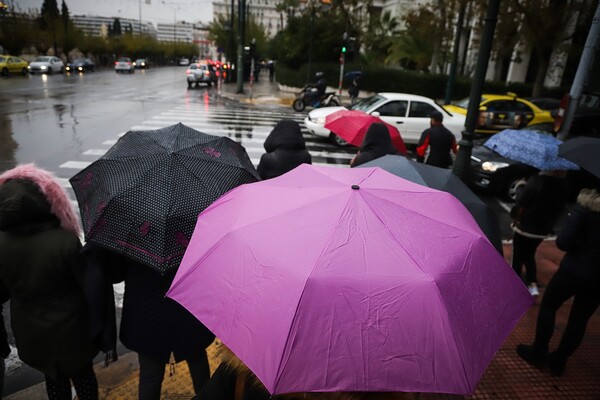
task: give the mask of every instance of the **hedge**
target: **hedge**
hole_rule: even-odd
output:
[[[373,66],[362,67],[358,65],[346,64],[344,71],[362,70],[363,74],[360,83],[360,90],[376,92],[394,92],[418,94],[435,99],[444,99],[447,79],[447,75],[438,75],[419,72]],[[302,87],[306,82],[308,68],[306,64],[299,67],[291,67],[278,62],[276,72],[278,82],[284,85],[296,87]],[[496,93],[501,94],[514,91],[519,97],[530,97],[534,85],[526,83],[513,83],[493,82],[485,81],[483,93]],[[315,82],[315,72],[320,71],[324,72],[329,86],[337,87],[339,82],[340,64],[312,64],[309,82]],[[453,101],[470,96],[471,80],[463,77],[457,77],[453,91]],[[563,88],[545,88],[542,94],[543,97],[561,98],[564,93],[569,90]],[[345,89],[349,87],[349,80],[344,80],[343,85]]]

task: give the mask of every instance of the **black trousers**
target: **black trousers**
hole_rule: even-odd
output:
[[[158,360],[151,356],[139,353],[138,354],[140,369],[140,375],[138,391],[140,400],[160,400],[162,383],[165,372],[166,363]],[[210,370],[206,352],[204,356],[197,359],[190,359],[186,360],[188,365],[195,393],[199,393],[201,388],[210,379]]]
[[[523,266],[524,264],[526,273],[525,280],[526,284],[537,283],[537,267],[535,257],[536,251],[542,240],[543,239],[530,238],[515,232],[513,238],[513,248],[512,265],[513,269],[518,276],[521,277]]]
[[[46,389],[49,400],[72,400],[71,381],[72,381],[79,400],[98,400],[99,396],[98,391],[98,384],[91,361],[89,365],[77,373],[69,377],[64,377],[60,376],[55,379],[45,375]]]
[[[574,297],[573,303],[566,328],[559,345],[554,354],[565,362],[568,357],[572,355],[582,342],[588,321],[600,304],[600,293],[596,283],[581,279],[560,267],[546,287],[540,307],[537,323],[535,340],[533,346],[541,352],[547,352],[550,340],[554,331],[556,314],[561,305],[570,298]]]

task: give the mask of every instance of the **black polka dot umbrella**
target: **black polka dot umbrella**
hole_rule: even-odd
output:
[[[195,130],[182,124],[177,124],[163,129],[144,131],[129,131],[102,157],[70,179],[78,201],[86,239],[153,267],[162,273],[178,267],[194,229],[198,214],[223,194],[239,185],[257,181],[259,177],[243,147],[229,138],[210,135]]]

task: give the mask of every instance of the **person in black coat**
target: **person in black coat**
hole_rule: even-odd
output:
[[[537,285],[537,271],[535,257],[536,251],[542,240],[552,234],[554,226],[565,208],[568,198],[568,188],[564,177],[565,171],[544,171],[531,177],[518,197],[510,213],[513,220],[512,226],[514,231],[513,240],[513,246],[512,267],[520,277],[524,264],[526,273],[525,282],[528,286],[531,295],[535,297],[540,295]]]
[[[76,215],[66,193],[54,176],[31,164],[16,167],[0,175],[0,284],[1,302],[10,298],[11,327],[21,361],[45,374],[47,396],[51,400],[68,400],[72,398],[71,381],[80,400],[98,400],[98,386],[93,366],[93,358],[99,352],[91,338],[86,300],[84,295],[83,282],[86,271],[86,263],[80,252],[81,246]],[[10,352],[3,337],[2,357]]]
[[[392,142],[389,131],[384,123],[373,123],[367,131],[357,154],[350,162],[350,167],[355,167],[391,153],[393,155],[398,153]]]
[[[416,161],[423,162],[428,147],[429,153],[425,164],[436,166],[442,168],[448,168],[453,162],[449,152],[457,153],[457,146],[455,137],[443,124],[443,114],[438,111],[433,111],[430,116],[430,127],[422,133],[416,151],[418,156]]]
[[[194,388],[196,392],[209,380],[210,372],[206,349],[214,340],[214,335],[188,311],[175,301],[165,296],[176,274],[176,269],[163,275],[147,266],[89,242],[84,249],[89,259],[89,273],[87,277],[86,288],[93,290],[94,282],[102,281],[105,285],[125,281],[125,288],[119,338],[124,346],[138,353],[140,369],[139,400],[159,400],[166,365],[170,363],[172,354],[175,362],[187,361]],[[109,313],[109,319],[105,320],[100,332],[92,328],[96,338],[113,339],[114,319]],[[107,313],[97,310],[106,304],[101,295],[93,296],[88,295],[88,299],[93,298],[100,299],[96,302],[92,301],[92,327],[97,326],[93,317]],[[103,347],[114,348],[105,341],[99,340]],[[104,292],[101,285],[96,285],[95,290]]]
[[[576,350],[583,339],[589,318],[594,314],[600,305],[600,245],[600,193],[594,189],[584,189],[579,194],[576,205],[569,214],[555,242],[560,249],[566,251],[558,270],[551,279],[544,293],[538,316],[535,339],[532,345],[517,345],[517,353],[528,362],[539,368],[547,363],[551,373],[556,376],[562,376],[568,359]],[[558,347],[554,352],[548,353],[549,342],[553,334],[557,310],[571,297],[574,298],[567,325]]]
[[[263,180],[273,178],[281,175],[295,168],[303,163],[311,164],[312,160],[310,153],[306,149],[305,141],[302,135],[300,127],[296,121],[285,119],[278,122],[265,141],[264,146],[267,153],[263,154],[258,165],[257,170],[260,176]]]

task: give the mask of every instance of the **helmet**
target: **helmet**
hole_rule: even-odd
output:
[[[322,78],[323,76],[324,78],[324,73],[322,72],[316,72],[315,77],[318,79]]]

